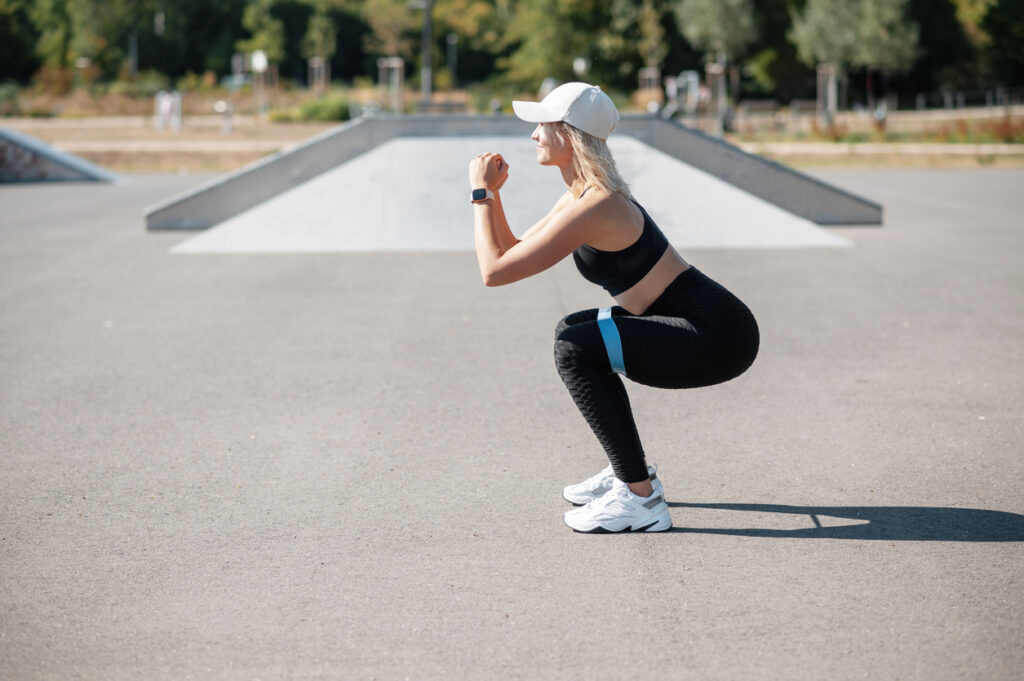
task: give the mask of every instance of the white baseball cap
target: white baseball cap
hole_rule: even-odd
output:
[[[533,123],[547,123],[563,121],[593,136],[605,140],[614,129],[619,119],[619,114],[613,102],[599,87],[580,82],[570,82],[555,88],[540,102],[513,101],[514,112],[522,120]]]

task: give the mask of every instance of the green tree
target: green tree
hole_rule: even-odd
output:
[[[476,49],[497,52],[503,41],[503,36],[510,14],[510,0],[438,0],[435,5],[435,17],[442,19],[449,29],[459,35],[460,43],[464,42]]]
[[[983,27],[983,21],[989,9],[994,5],[996,0],[951,0],[955,6],[955,16],[970,49],[965,51],[965,56],[959,59],[956,69],[957,81],[964,81],[973,84],[987,84],[992,82],[991,66],[987,58],[991,43],[990,37]],[[927,49],[922,47],[924,53]]]
[[[130,57],[130,46],[133,34],[138,45],[140,28],[143,24],[144,9],[148,20],[148,28],[152,28],[152,9],[132,0],[73,0],[68,4],[74,29],[71,45],[72,54],[76,59],[82,57],[89,59],[99,70],[102,76],[111,79],[116,78],[124,69]]]
[[[920,53],[911,71],[900,79],[901,86],[909,91],[932,91],[939,89],[977,86],[982,73],[978,66],[979,52],[973,47],[962,22],[958,17],[958,9],[952,0],[908,0],[908,15],[919,27]]]
[[[285,58],[285,38],[283,22],[273,16],[272,10],[276,0],[250,0],[243,13],[242,25],[249,32],[251,37],[237,42],[237,49],[242,52],[249,53],[259,50],[265,52],[270,63],[279,63]]]
[[[854,62],[869,69],[877,69],[882,75],[882,91],[888,90],[889,74],[908,71],[912,66],[918,53],[919,28],[916,23],[906,17],[906,0],[860,0],[859,19],[857,25],[858,43]],[[875,93],[869,90],[869,97],[874,97]],[[873,100],[868,104],[873,107]]]
[[[909,69],[913,63],[918,51],[919,28],[916,23],[906,17],[906,0],[861,0],[861,11],[858,26],[859,42],[855,58],[856,63],[866,67],[876,68],[889,72],[900,72]]]
[[[558,4],[552,0],[520,0],[516,5],[507,36],[509,43],[519,44],[510,56],[498,62],[499,67],[504,70],[506,79],[516,86],[536,91],[544,77],[552,77],[564,82],[573,79],[572,61],[573,55],[580,47],[579,40],[572,28],[559,18]]]
[[[834,115],[838,106],[837,85],[839,80],[845,81],[847,71],[855,62],[858,50],[859,4],[857,0],[808,0],[803,12],[799,14],[794,11],[792,15],[792,28],[788,36],[796,47],[799,60],[813,68],[820,64],[827,66],[828,78],[825,95],[827,123]]]
[[[599,83],[607,81],[614,66],[609,65],[607,56],[613,41],[609,40],[611,17],[608,3],[602,0],[518,0],[509,24],[506,44],[513,50],[511,55],[498,61],[499,68],[503,69],[505,79],[515,87],[535,90],[544,78],[551,77],[563,82],[577,79],[572,63],[578,56],[590,60],[592,66],[587,78]]]
[[[609,30],[603,35],[601,45],[604,58],[617,61],[622,65],[623,75],[634,76],[637,66],[660,67],[669,53],[670,48],[666,36],[666,18],[671,19],[671,6],[662,0],[612,0],[609,9],[610,21]]]
[[[989,9],[982,22],[982,27],[992,41],[987,50],[995,78],[1004,85],[1015,86],[1024,84],[1024,4],[1018,0],[1000,0]]]
[[[983,49],[990,44],[990,39],[982,24],[989,9],[995,4],[997,0],[953,0],[956,10],[956,16],[973,46],[977,49]]]
[[[39,35],[31,21],[25,0],[0,0],[0,84],[9,79],[23,82],[27,81],[40,64],[35,54],[35,48]]]
[[[434,13],[436,46],[435,53],[435,69],[447,63],[447,36],[450,31],[458,36],[458,79],[464,81],[478,81],[493,76],[496,71],[495,63],[507,45],[506,36],[511,13],[511,0],[437,0]]]
[[[809,83],[813,83],[813,76],[809,70],[797,57],[796,49],[787,36],[792,26],[791,8],[795,0],[757,0],[754,6],[754,20],[759,30],[759,37],[748,49],[749,58],[745,60],[744,71],[749,78],[743,82],[756,97],[774,96],[781,101],[788,101],[796,97],[805,97]]]
[[[333,21],[326,13],[318,10],[310,19],[307,30],[302,42],[302,54],[307,59],[317,57],[328,59],[336,52],[336,27]]]
[[[628,61],[630,74],[634,73],[633,62],[652,67],[660,66],[669,51],[664,23],[666,13],[663,8],[664,3],[653,0],[613,0],[609,7],[610,22],[609,29],[602,37],[602,50],[608,58]]]
[[[752,0],[679,0],[677,7],[677,17],[681,32],[691,44],[704,52],[709,62],[713,60],[721,70],[721,76],[716,105],[718,115],[723,122],[726,114],[726,90],[724,78],[727,72],[731,74],[731,92],[734,100],[738,98],[740,70],[736,67],[726,70],[727,66],[737,60],[757,38],[757,28],[754,21]]]
[[[302,54],[308,60],[316,59],[320,60],[320,68],[319,75],[314,75],[314,82],[310,83],[320,95],[324,94],[330,81],[329,66],[329,60],[336,50],[336,36],[337,32],[334,22],[326,13],[322,7],[318,7],[316,12],[311,16],[307,26],[307,30],[302,42]]]
[[[854,64],[857,52],[858,30],[858,2],[854,0],[808,0],[803,13],[792,13],[792,28],[789,34],[790,39],[796,47],[799,59],[807,65],[813,67],[821,63],[834,65],[842,69],[847,69]]]
[[[738,59],[757,37],[757,27],[754,22],[753,5],[752,0],[677,0],[676,12],[681,32],[693,46],[705,52],[710,59],[718,59],[728,63]]]
[[[661,22],[661,14],[656,7],[653,0],[643,0],[639,13],[639,28],[641,37],[638,46],[645,65],[649,67],[659,67],[668,53],[668,47],[665,42],[665,30]]]
[[[366,0],[363,6],[363,14],[373,33],[367,39],[366,48],[372,53],[383,56],[401,56],[406,59],[411,59],[416,42],[411,32],[420,27],[422,20],[421,13],[410,8],[408,0]]]
[[[361,4],[353,0],[331,0],[326,12],[336,26],[336,49],[331,61],[331,73],[333,77],[350,79],[358,75],[375,74],[374,59],[364,48],[371,30],[361,10]]]
[[[37,51],[46,65],[66,70],[72,62],[71,45],[74,33],[70,8],[71,0],[35,0],[31,7],[31,17],[40,34]]]

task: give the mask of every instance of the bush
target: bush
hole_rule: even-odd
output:
[[[214,89],[217,84],[216,74],[212,71],[207,71],[201,75],[190,71],[184,76],[178,79],[176,83],[176,89],[183,92],[208,92]]]
[[[135,79],[122,79],[110,84],[109,92],[113,94],[121,94],[138,98],[152,98],[158,91],[168,89],[170,84],[169,79],[163,74],[152,70],[140,72]]]
[[[832,142],[843,142],[848,135],[849,131],[847,126],[833,121],[829,126],[823,127],[816,119],[812,124],[812,132],[814,137],[821,139],[825,139]]]
[[[1003,118],[998,120],[989,122],[986,127],[996,142],[1004,143],[1024,143],[1024,119],[1019,117],[1014,118],[1008,115]]]
[[[353,80],[353,88],[362,90],[373,89],[378,86],[374,79],[368,76],[355,76]]]
[[[282,122],[288,123],[300,121],[298,110],[294,108],[288,108],[286,109],[273,109],[269,111],[267,115],[269,121],[277,123]]]
[[[6,82],[0,85],[0,116],[15,116],[20,115],[21,111],[19,103],[19,89],[16,83],[12,82]]]
[[[506,112],[511,112],[511,103],[512,99],[531,98],[528,94],[522,95],[515,89],[500,83],[495,79],[473,85],[468,88],[471,109],[478,113],[492,113],[492,105],[498,105]]]
[[[951,126],[944,126],[940,128],[937,134],[938,141],[949,143],[983,144],[990,143],[1024,143],[1024,118],[1006,116],[999,119],[969,123],[961,120]]]
[[[303,103],[296,107],[273,109],[268,114],[269,120],[273,122],[334,121],[343,121],[351,119],[351,111],[348,99],[345,95],[339,94],[329,95],[324,98],[311,100]]]
[[[315,121],[347,121],[351,116],[349,103],[347,97],[335,94],[327,96],[321,99],[312,100],[299,105],[298,114],[300,120]]]
[[[46,93],[61,95],[67,94],[72,89],[74,73],[72,69],[49,66],[42,66],[33,77],[33,82],[37,90]]]

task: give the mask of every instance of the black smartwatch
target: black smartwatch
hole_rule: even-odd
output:
[[[471,202],[478,203],[489,199],[493,199],[495,195],[491,190],[484,188],[477,189],[473,189],[471,195]]]

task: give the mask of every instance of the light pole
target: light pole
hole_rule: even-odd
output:
[[[264,114],[264,99],[265,77],[268,66],[268,59],[266,53],[261,50],[255,50],[251,56],[251,63],[252,69],[255,75],[254,82],[257,98],[257,118],[262,121]]]
[[[712,135],[722,138],[724,131],[725,99],[724,92],[725,88],[724,77],[724,65],[719,62],[708,62],[705,66],[707,76],[706,80],[710,90],[709,111],[713,105],[714,111],[712,123]]]
[[[447,47],[447,61],[452,88],[457,87],[457,54],[458,36],[453,32],[449,32],[446,37]]]
[[[431,98],[432,86],[432,11],[435,0],[414,0],[408,4],[411,8],[424,10],[424,17],[421,52],[421,96],[424,104],[429,104]]]

